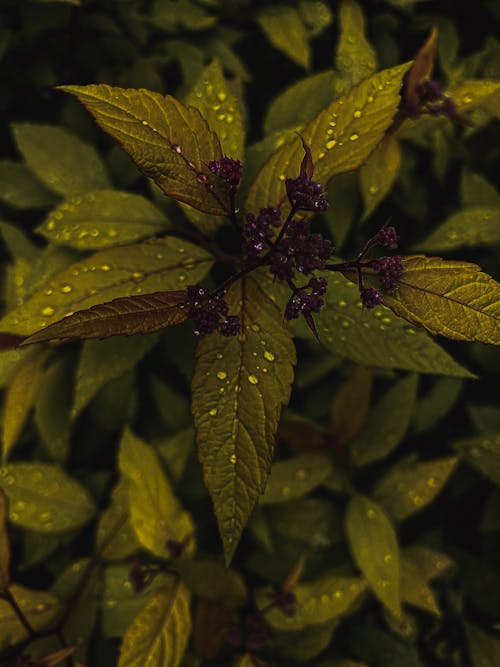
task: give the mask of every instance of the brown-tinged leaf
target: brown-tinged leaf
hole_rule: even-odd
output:
[[[339,445],[345,445],[356,437],[363,427],[367,419],[371,401],[373,378],[373,373],[370,369],[360,366],[356,366],[353,372],[337,391],[333,400],[330,413],[331,417],[331,433]]]
[[[0,490],[0,590],[6,590],[10,584],[10,565],[11,553],[10,542],[7,527],[7,523],[9,511],[9,501],[7,496],[3,490]]]
[[[152,178],[167,195],[210,214],[223,215],[230,211],[229,190],[223,182],[209,171],[208,162],[222,158],[221,146],[216,134],[210,130],[207,123],[198,110],[193,107],[187,107],[173,97],[142,89],[128,89],[103,85],[63,86],[58,88],[76,96],[94,117],[99,126],[119,142],[145,175]]]
[[[38,665],[41,667],[55,667],[74,654],[76,650],[76,646],[67,646],[69,647],[62,648],[51,653],[38,660]]]
[[[413,64],[406,77],[404,92],[404,100],[406,105],[410,108],[418,106],[420,99],[418,88],[420,84],[431,77],[434,67],[437,49],[438,32],[436,27],[433,27],[427,40],[419,50],[416,55]]]
[[[232,616],[226,608],[220,604],[201,599],[199,599],[196,605],[193,628],[193,641],[196,652],[199,656],[205,660],[213,660],[219,654],[225,643],[226,630],[232,619]]]

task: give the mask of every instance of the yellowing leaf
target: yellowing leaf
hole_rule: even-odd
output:
[[[8,590],[14,598],[33,629],[39,631],[47,628],[59,611],[59,602],[54,596],[44,592],[13,584]],[[27,632],[9,603],[4,599],[0,599],[0,650],[17,643],[27,638]]]
[[[401,464],[394,467],[380,480],[375,489],[374,496],[396,521],[404,519],[431,503],[442,489],[451,475],[457,463],[457,457],[449,457],[416,463]]]
[[[190,515],[182,507],[172,490],[154,449],[127,430],[122,437],[119,456],[119,467],[127,482],[132,527],[142,545],[156,555],[165,558],[171,557],[166,541],[173,540],[181,543],[186,542],[186,553],[194,553],[194,526]]]
[[[370,75],[376,70],[377,62],[375,51],[367,39],[365,31],[365,18],[361,6],[354,0],[343,0],[340,4],[339,12],[340,34],[336,52],[336,66],[342,77],[350,87]]]
[[[330,432],[340,446],[345,445],[358,435],[365,425],[369,410],[371,401],[373,381],[373,371],[357,365],[353,372],[337,391],[333,400],[330,413],[331,419],[331,427]]]
[[[371,214],[385,198],[390,191],[399,172],[401,163],[401,153],[399,144],[395,138],[391,135],[387,135],[362,166],[359,172],[360,188],[364,204],[364,210],[363,219],[368,218]]]
[[[96,540],[97,550],[101,557],[107,560],[118,560],[126,558],[139,548],[140,544],[131,526],[129,506],[129,495],[127,482],[122,478],[115,486],[112,492],[111,504],[101,514],[97,528]]]
[[[120,650],[120,656],[118,662],[118,667],[176,667],[181,663],[191,631],[191,619],[189,606],[190,600],[189,591],[182,582],[178,581],[167,585],[158,591],[142,611],[137,615],[125,634]]]
[[[495,433],[458,440],[454,442],[452,446],[460,457],[487,477],[497,484],[500,484],[500,434]]]
[[[210,129],[198,110],[192,107],[186,107],[175,98],[143,89],[129,89],[99,85],[65,86],[59,88],[75,95],[93,115],[100,127],[118,141],[146,176],[150,176],[167,195],[205,212],[217,215],[223,215],[230,211],[229,192],[220,179],[212,175],[208,169],[208,162],[221,158],[221,148],[218,138]]]
[[[356,577],[345,577],[329,573],[311,581],[297,584],[293,591],[296,597],[296,614],[292,617],[287,617],[279,608],[274,608],[266,612],[266,618],[272,626],[279,630],[286,631],[299,630],[305,627],[317,625],[340,617],[346,614],[363,593],[366,587],[364,581]],[[257,604],[259,608],[265,607],[269,601],[264,590],[259,590],[257,594]]]
[[[16,123],[12,127],[14,137],[17,147],[25,160],[28,166],[45,186],[54,192],[64,197],[70,197],[83,194],[92,190],[109,187],[109,182],[104,165],[94,148],[90,146],[69,131],[61,127],[40,124]]]
[[[402,78],[408,68],[407,64],[380,72],[363,81],[346,95],[333,101],[301,130],[301,136],[310,148],[315,166],[314,179],[324,184],[337,174],[356,169],[364,162],[380,141],[391,124],[399,103],[399,93]],[[270,205],[274,206],[285,200],[284,180],[288,177],[295,177],[299,174],[303,151],[302,143],[299,137],[295,137],[272,155],[259,172],[250,189],[245,208],[251,212]]]
[[[465,209],[454,214],[443,223],[435,228],[428,237],[415,245],[418,249],[426,252],[445,251],[464,246],[473,247],[483,245],[492,245],[500,243],[500,207],[477,206]]]
[[[6,461],[20,434],[33,405],[43,372],[43,367],[47,357],[47,350],[38,349],[18,366],[11,380],[6,393],[2,425],[2,461]]]
[[[9,501],[7,496],[3,490],[0,490],[0,590],[2,591],[8,588],[10,583],[10,568],[11,552],[9,536],[7,530],[7,523],[9,508]]]
[[[231,560],[243,529],[260,494],[264,491],[273,456],[275,434],[282,404],[288,402],[295,360],[295,351],[290,333],[284,328],[282,314],[252,278],[245,278],[234,285],[227,294],[229,313],[240,316],[242,328],[239,336],[228,338],[215,334],[200,341],[197,350],[197,362],[192,385],[194,414],[200,460],[203,466],[205,483],[213,500],[227,563]]]
[[[95,504],[87,489],[68,475],[58,465],[43,463],[20,463],[16,462],[0,468],[0,486],[8,496],[10,505],[9,518],[12,523],[34,531],[46,533],[57,533],[75,529],[87,522],[95,514]]]
[[[309,69],[311,54],[308,39],[308,33],[298,9],[294,7],[283,5],[272,5],[261,10],[256,18],[271,44],[304,69]]]
[[[452,98],[457,105],[460,112],[464,112],[471,111],[479,107],[483,107],[492,102],[498,102],[500,98],[500,81],[482,79],[478,80],[466,80],[447,90],[446,94]]]
[[[53,203],[55,198],[53,194],[48,190],[44,186],[24,164],[8,160],[0,160],[0,201],[15,209],[42,209],[50,207]]]
[[[394,384],[378,402],[371,412],[365,427],[358,437],[350,444],[350,451],[352,460],[355,466],[363,466],[383,458],[389,454],[402,440],[409,425],[415,404],[418,381],[418,375],[411,374]]]
[[[42,225],[37,227],[36,231],[57,245],[63,245],[83,250],[93,250],[134,241],[152,236],[168,227],[169,223],[162,212],[148,200],[139,195],[112,190],[99,190],[68,199],[51,211]]]
[[[448,555],[424,545],[416,544],[404,549],[404,555],[406,560],[410,560],[420,570],[426,581],[432,580],[441,576],[453,566],[453,560]]]
[[[390,520],[382,508],[370,498],[360,495],[354,495],[349,502],[346,515],[346,528],[349,545],[354,558],[374,593],[393,615],[399,618],[401,614],[400,585],[400,558],[396,532]]]
[[[127,246],[119,246],[97,252],[52,276],[41,285],[31,298],[0,320],[0,330],[28,335],[78,311],[122,297],[142,294],[147,295],[158,291],[183,289],[185,285],[195,283],[202,279],[211,267],[211,256],[204,250],[192,244],[173,237],[154,239]]]
[[[402,601],[439,617],[441,613],[432,590],[428,585],[425,577],[416,564],[411,560],[402,556],[401,559],[401,595]]]
[[[394,294],[383,294],[383,303],[398,315],[414,323],[424,327],[433,334],[439,334],[456,340],[476,341],[500,345],[500,284],[474,264],[458,261],[447,261],[440,258],[415,255],[403,256],[404,272],[398,282],[398,288]]]
[[[318,486],[330,476],[332,469],[332,458],[323,454],[317,454],[310,452],[287,460],[274,463],[271,468],[271,472],[264,493],[258,502],[262,504],[274,504],[302,497]]]

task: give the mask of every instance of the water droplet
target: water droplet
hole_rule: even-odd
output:
[[[286,486],[281,489],[281,492],[284,497],[288,497],[290,495],[291,491],[290,487]]]
[[[248,376],[248,380],[251,384],[255,385],[258,384],[259,380],[258,379],[255,375],[250,375]]]
[[[230,455],[229,459],[232,464],[235,464],[237,460],[237,458],[235,454],[234,453]]]
[[[72,290],[72,286],[68,284],[66,284],[61,287],[61,292],[65,293],[70,293]]]
[[[134,271],[131,275],[132,279],[137,280],[141,280],[144,278],[144,274],[143,273],[138,271]]]
[[[113,608],[117,606],[117,601],[113,599],[107,599],[105,605],[109,608]]]
[[[46,306],[46,307],[42,309],[42,315],[46,316],[50,316],[54,314],[55,313],[55,309],[54,308],[50,306]]]
[[[373,96],[369,96],[367,99],[368,104],[369,103],[372,103],[374,101],[374,97]]]
[[[353,114],[353,117],[357,119],[361,117],[362,115],[362,111],[360,110],[355,110]]]
[[[341,307],[345,307],[347,306],[347,302],[344,300],[339,300],[338,302],[338,306]]]
[[[19,501],[16,501],[15,506],[16,509],[21,511],[25,509],[26,507],[26,503],[23,501]]]
[[[464,104],[468,104],[472,103],[473,99],[469,94],[467,94],[462,97],[462,101]]]
[[[265,359],[271,362],[273,362],[275,359],[275,355],[271,352],[266,350],[263,355]]]
[[[337,143],[337,140],[333,139],[326,143],[326,146],[327,150],[330,150],[334,148]]]
[[[54,230],[55,226],[55,222],[54,220],[50,220],[47,224],[47,230],[51,231]]]
[[[303,468],[299,468],[296,472],[295,475],[297,479],[304,479],[306,476],[306,472]]]
[[[40,519],[42,522],[46,522],[51,520],[52,516],[51,512],[47,511],[46,512],[42,512],[40,515]]]
[[[207,182],[207,176],[203,174],[198,174],[197,177],[197,181],[202,184]]]
[[[107,264],[104,264],[100,267],[102,271],[107,272],[111,270],[111,266]]]
[[[224,102],[225,101],[227,97],[227,93],[224,91],[220,91],[217,93],[217,97],[220,102]]]
[[[45,290],[44,293],[49,296],[53,294],[53,290],[49,288]]]
[[[10,515],[10,519],[13,521],[18,521],[20,517],[18,513],[14,512],[11,512]]]
[[[366,514],[367,518],[372,519],[373,519],[376,517],[376,513],[375,510],[371,509],[369,509]]]
[[[390,586],[390,582],[388,579],[382,578],[381,577],[380,583],[382,587],[383,588],[387,588]]]
[[[222,113],[220,115],[219,113],[216,117],[218,121],[222,121],[225,120],[226,116],[226,114]]]
[[[182,274],[178,276],[178,282],[182,283],[186,281],[186,275],[184,274]]]
[[[323,159],[325,157],[325,153],[324,152],[320,152],[318,155],[318,159]]]
[[[393,558],[391,554],[385,554],[384,557],[384,562],[388,564],[392,562],[393,560]]]
[[[173,144],[172,146],[172,150],[178,154],[180,154],[182,151],[181,147],[177,144]]]
[[[223,380],[226,379],[227,375],[228,374],[224,371],[220,371],[218,372],[217,373],[217,377],[219,380]]]
[[[332,128],[336,127],[337,123],[334,121],[330,121],[329,124]]]
[[[251,327],[252,331],[256,332],[256,333],[260,331],[260,327],[259,325],[255,323],[254,325],[253,323]]]
[[[371,195],[374,195],[378,193],[379,191],[379,187],[375,185],[371,185],[368,190]]]
[[[432,488],[436,488],[438,485],[438,480],[434,477],[429,477],[426,483],[428,487]]]
[[[213,408],[209,411],[209,415],[212,416],[212,417],[217,415],[217,408]]]
[[[145,120],[143,120],[142,123],[144,126],[148,126],[148,122]]]
[[[283,182],[284,180],[285,182],[285,174],[280,174],[279,176],[279,180]]]
[[[217,359],[220,360],[224,357],[223,356],[221,353],[217,353],[216,356]]]
[[[355,141],[359,139],[359,134],[357,133],[352,133],[349,138],[351,142],[352,141]]]
[[[338,599],[342,598],[343,594],[343,592],[339,590],[338,590],[334,592],[334,596],[337,600]]]

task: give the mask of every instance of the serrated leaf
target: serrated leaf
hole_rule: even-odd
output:
[[[377,69],[377,60],[375,52],[366,37],[365,18],[361,6],[354,0],[343,0],[340,5],[339,12],[340,33],[335,60],[336,66],[342,77],[350,87],[372,74]]]
[[[26,358],[16,369],[6,392],[2,424],[2,457],[3,463],[7,460],[24,426],[34,402],[42,378],[44,365],[47,358],[47,350],[37,349],[34,353]]]
[[[155,555],[169,559],[170,553],[166,544],[168,540],[174,540],[181,543],[186,542],[185,554],[194,553],[194,535],[195,529],[190,514],[184,510],[172,490],[154,449],[126,430],[121,440],[119,456],[119,467],[128,484],[131,524],[141,544]]]
[[[29,167],[43,184],[52,191],[64,197],[71,197],[84,194],[89,191],[109,187],[109,182],[104,165],[94,148],[69,131],[61,127],[40,124],[16,123],[12,127],[13,134],[18,149]]]
[[[365,582],[360,578],[339,576],[335,574],[327,573],[312,581],[297,584],[293,591],[296,597],[296,614],[292,617],[288,617],[276,608],[270,609],[266,614],[266,619],[274,628],[284,631],[300,630],[309,626],[314,626],[339,618],[349,612],[356,602],[364,592],[366,587]],[[258,608],[262,608],[268,604],[267,591],[261,589],[256,595]]]
[[[54,201],[54,195],[48,190],[43,185],[24,164],[8,160],[0,160],[0,201],[13,208],[22,210],[41,209],[50,207]]]
[[[295,354],[291,335],[283,325],[281,313],[253,279],[244,278],[233,286],[227,294],[229,313],[240,316],[241,332],[237,337],[228,338],[215,334],[200,341],[197,350],[197,363],[192,385],[193,400],[192,407],[196,426],[200,460],[203,466],[205,483],[213,500],[227,563],[231,560],[243,529],[260,494],[264,491],[273,455],[275,434],[282,404],[289,400]]]
[[[332,459],[328,455],[312,452],[297,456],[285,461],[276,462],[272,465],[270,475],[264,493],[258,502],[262,505],[279,503],[302,497],[318,486],[329,477],[332,469]]]
[[[11,553],[10,542],[7,527],[7,522],[9,510],[9,501],[7,496],[3,490],[0,490],[0,590],[2,591],[8,589],[10,582],[10,569]]]
[[[154,239],[126,246],[115,247],[97,252],[48,278],[26,302],[0,320],[0,331],[29,335],[79,311],[120,298],[141,294],[150,296],[143,303],[147,310],[151,293],[166,290],[177,290],[187,284],[194,284],[203,278],[211,267],[212,259],[206,251],[192,244],[173,237]],[[128,301],[118,305],[126,308]],[[137,309],[137,304],[132,303],[131,309]],[[154,319],[154,310],[150,313]]]
[[[398,281],[398,288],[394,294],[383,294],[383,302],[396,314],[413,323],[422,326],[431,333],[458,340],[473,341],[500,345],[500,284],[474,264],[458,261],[447,261],[437,257],[429,257],[417,255],[403,257],[404,273]]]
[[[418,375],[410,374],[393,385],[377,403],[370,413],[365,427],[358,437],[350,444],[350,451],[352,462],[357,466],[367,465],[385,457],[401,442],[408,428],[415,404],[418,381]]]
[[[153,236],[164,229],[168,228],[169,224],[163,213],[147,199],[139,195],[113,190],[98,190],[68,199],[51,211],[43,223],[36,228],[37,232],[57,245],[69,246],[81,250],[95,250],[106,247],[130,242]]]
[[[401,615],[400,578],[400,556],[396,532],[389,518],[385,513],[382,507],[368,497],[357,494],[352,496],[349,502],[346,515],[346,529],[349,545],[354,558],[374,593],[388,610],[398,619]]]
[[[176,667],[181,663],[191,631],[191,619],[189,607],[190,599],[189,591],[182,582],[178,581],[167,585],[158,591],[142,611],[137,615],[125,634],[120,650],[120,656],[118,662],[118,667],[163,667]]]
[[[113,489],[109,506],[104,510],[99,519],[96,536],[96,545],[99,556],[106,560],[119,560],[127,557],[139,549],[140,544],[134,532],[130,521],[129,500],[129,492],[127,482],[122,477]]]
[[[406,64],[377,73],[350,90],[348,94],[332,102],[301,130],[301,136],[311,149],[315,168],[314,178],[325,185],[335,175],[356,169],[363,163],[380,141],[391,124],[399,103],[399,92],[402,78],[410,65]],[[251,187],[246,203],[246,209],[252,211],[271,205],[275,206],[285,199],[284,181],[286,177],[297,177],[303,154],[301,139],[295,137],[274,153],[261,169]]]
[[[364,208],[363,219],[368,218],[389,193],[398,175],[401,163],[401,152],[398,141],[391,135],[387,135],[377,147],[362,166],[359,172],[359,176],[360,188],[364,204]]]
[[[472,662],[473,667],[495,667],[500,653],[500,637],[498,633],[494,634],[484,632],[483,630],[470,624],[466,624],[466,634],[470,658]]]
[[[443,223],[439,225],[423,240],[416,244],[416,248],[425,252],[446,251],[453,250],[462,246],[473,247],[484,245],[492,245],[500,243],[500,207],[493,207],[481,206],[468,208],[454,214]]]
[[[223,182],[209,172],[208,163],[221,158],[221,149],[219,141],[197,109],[185,106],[175,98],[143,89],[127,89],[102,85],[64,86],[59,88],[76,96],[92,114],[100,127],[118,141],[146,176],[151,177],[167,195],[210,214],[223,215],[230,212],[229,191]]]
[[[401,597],[402,601],[439,617],[441,613],[432,590],[428,585],[424,575],[417,565],[411,560],[402,555],[401,560]]]
[[[196,596],[203,599],[223,603],[226,608],[239,608],[247,601],[248,594],[245,581],[236,570],[227,569],[222,562],[218,560],[206,558],[202,560],[184,560],[178,564],[180,576],[191,592]]]
[[[374,496],[389,513],[398,521],[402,520],[430,504],[440,492],[450,477],[457,463],[457,457],[448,457],[417,463],[403,463],[395,466],[379,481],[374,490]]]
[[[9,589],[9,593],[13,596],[32,628],[36,631],[40,631],[48,627],[59,611],[59,602],[54,596],[42,591],[34,590],[14,583]],[[0,598],[0,648],[3,649],[27,638],[27,632],[10,605],[6,600]]]
[[[343,446],[355,438],[363,428],[367,419],[372,396],[373,374],[371,370],[358,365],[345,381],[341,384],[334,397],[330,412],[331,427],[330,432],[339,446]]]
[[[460,457],[487,477],[497,484],[500,484],[500,433],[493,433],[459,440],[452,443],[452,446]]]
[[[272,5],[261,10],[257,16],[257,21],[271,44],[300,66],[307,70],[310,65],[311,53],[308,38],[308,32],[298,9],[292,6],[280,5]]]

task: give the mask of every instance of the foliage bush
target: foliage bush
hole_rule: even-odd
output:
[[[493,0],[474,9],[478,30],[471,30],[469,7],[416,0],[255,2],[249,0],[5,1],[0,26],[0,67],[4,87],[0,195],[3,280],[0,365],[3,406],[0,481],[0,663],[20,667],[87,666],[149,667],[310,664],[314,667],[495,667],[499,657],[500,425],[498,391],[500,328],[498,159],[500,100],[500,45],[493,35],[500,14]]]

